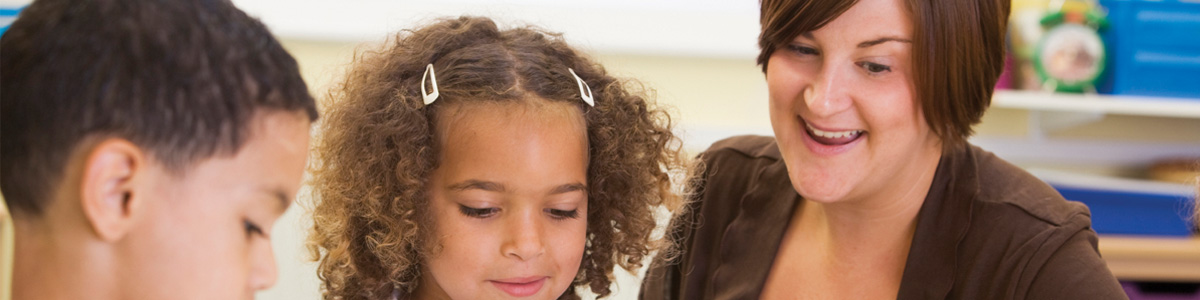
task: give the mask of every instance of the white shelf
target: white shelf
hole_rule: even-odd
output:
[[[1127,115],[1200,119],[1200,99],[1169,98],[1155,97],[1130,96],[1063,94],[1033,91],[1016,91],[1002,90],[996,92],[992,102],[993,107],[1016,109],[1025,109],[1035,111],[1049,111]]]

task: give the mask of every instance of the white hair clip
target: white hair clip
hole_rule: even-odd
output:
[[[595,106],[592,92],[589,87],[583,79],[578,76],[571,68],[568,68],[569,72],[574,76],[577,81],[578,87],[580,89],[581,97],[585,103],[593,107]]]
[[[423,101],[426,106],[432,104],[439,96],[439,92],[435,72],[432,64],[428,64],[424,74],[421,81],[421,86],[420,86],[423,98]],[[425,86],[425,78],[428,77],[432,84],[432,93],[427,93]]]

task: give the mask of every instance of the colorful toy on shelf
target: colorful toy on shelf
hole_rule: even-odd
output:
[[[1033,60],[1034,66],[1044,89],[1051,91],[1081,93],[1096,93],[1096,83],[1105,69],[1106,49],[1098,31],[1107,28],[1107,20],[1101,7],[1093,2],[1082,2],[1076,1],[1075,5],[1067,5],[1067,0],[1057,0],[1050,7],[1058,7],[1058,11],[1051,11],[1041,19],[1041,24],[1046,30],[1037,44]]]

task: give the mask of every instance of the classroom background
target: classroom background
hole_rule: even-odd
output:
[[[1084,202],[1092,211],[1103,257],[1134,299],[1162,299],[1168,297],[1200,298],[1200,244],[1192,214],[1200,163],[1200,2],[1184,0],[1124,0],[1084,1],[1014,0],[1009,42],[1010,64],[988,111],[971,142],[1033,172],[1059,189],[1068,199]],[[696,154],[718,139],[741,134],[772,135],[767,108],[767,90],[761,69],[757,65],[758,1],[698,0],[499,0],[390,1],[386,0],[233,0],[242,10],[263,20],[298,61],[303,75],[319,101],[328,102],[327,91],[338,82],[357,50],[369,50],[397,32],[441,18],[467,14],[493,17],[503,26],[533,25],[562,33],[571,44],[586,51],[614,75],[636,80],[656,93],[658,104],[670,107],[687,151]],[[319,299],[319,281],[304,242],[310,223],[306,216],[312,200],[303,189],[297,204],[280,219],[272,236],[279,272],[276,286],[259,294],[260,299]],[[641,273],[618,271],[612,299],[636,299]],[[0,26],[11,22],[12,14],[30,1],[0,0]]]

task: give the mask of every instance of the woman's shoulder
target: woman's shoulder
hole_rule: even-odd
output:
[[[787,177],[779,149],[773,137],[765,136],[744,135],[731,137],[715,142],[706,150],[698,156],[701,170],[698,184],[700,188],[713,192],[712,188],[717,187],[722,198],[741,193],[745,193],[754,188],[766,188],[760,185],[762,179],[773,178],[781,176]]]
[[[781,160],[781,154],[774,138],[769,136],[747,135],[742,135],[726,138],[718,141],[712,144],[701,156],[705,158],[721,156],[733,156],[737,158],[752,159]]]
[[[1107,269],[1097,250],[1097,237],[1091,226],[1089,209],[1083,204],[1065,199],[1052,187],[1031,174],[991,153],[970,145],[952,162],[956,167],[948,196],[943,204],[967,210],[953,210],[956,225],[966,225],[962,232],[950,229],[959,240],[948,245],[956,257],[954,265],[955,288],[950,294],[968,298],[984,295],[1008,295],[1001,298],[1061,298],[1065,295],[1094,295],[1090,299],[1109,299],[1120,294],[1120,287]],[[934,227],[925,227],[926,230],[939,231]]]
[[[985,150],[971,145],[970,150],[975,167],[976,177],[979,181],[978,192],[975,198],[976,205],[982,206],[976,213],[1003,214],[994,216],[1009,219],[1008,227],[1024,225],[1041,228],[1046,227],[1090,227],[1090,212],[1084,204],[1065,199],[1051,186],[1023,169],[1012,164]]]

